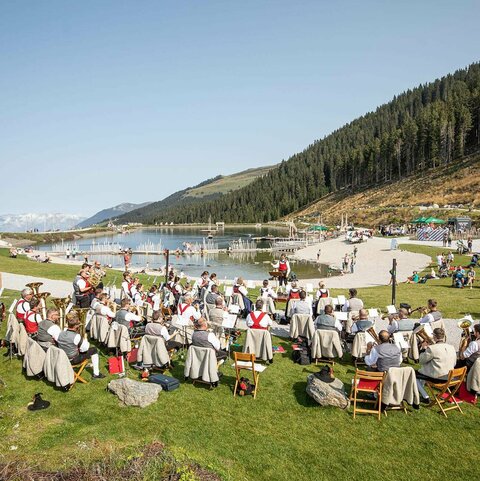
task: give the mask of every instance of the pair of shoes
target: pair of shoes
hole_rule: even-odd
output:
[[[418,404],[412,404],[412,408],[416,410],[419,410],[420,409],[420,405]]]
[[[269,364],[273,364],[274,360],[273,362],[273,358],[269,360],[268,361]]]
[[[102,379],[106,377],[104,374],[100,373],[96,375],[95,374],[91,377],[94,379]]]
[[[421,397],[420,400],[421,403],[424,404],[430,404],[430,398],[428,397],[424,398],[426,397]]]

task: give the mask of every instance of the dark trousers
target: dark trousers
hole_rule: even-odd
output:
[[[77,306],[78,306],[82,308],[86,308],[90,307],[90,296],[88,295],[85,295],[81,296],[77,296],[76,298]]]
[[[170,340],[165,343],[167,351],[175,349],[179,350],[183,346],[181,342],[175,341]]]
[[[228,353],[226,351],[220,350],[218,351],[216,351],[216,355],[217,361],[224,360],[226,360],[228,357]]]
[[[279,286],[285,285],[286,287],[287,285],[287,273],[285,272],[286,273],[281,273],[278,278],[279,282]]]
[[[92,355],[97,353],[97,348],[95,347],[90,347],[86,352],[82,352],[77,355],[77,356],[70,360],[72,365],[80,364],[81,363],[85,360],[91,358]]]

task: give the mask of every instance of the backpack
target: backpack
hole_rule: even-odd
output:
[[[244,396],[252,394],[254,390],[254,384],[252,384],[250,380],[247,378],[242,377],[237,387],[237,394],[240,396]]]

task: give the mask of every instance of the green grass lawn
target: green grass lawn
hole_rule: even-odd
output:
[[[60,392],[42,381],[26,379],[21,373],[21,360],[0,357],[0,377],[7,386],[0,389],[0,433],[3,443],[0,460],[7,461],[25,460],[48,469],[61,469],[81,461],[91,461],[113,452],[123,459],[154,439],[163,442],[179,459],[186,457],[230,480],[396,480],[408,476],[413,479],[433,480],[444,474],[455,473],[456,479],[473,479],[475,463],[469,456],[458,456],[462,446],[476,446],[480,414],[478,406],[463,405],[464,415],[453,411],[447,420],[436,411],[424,408],[407,414],[393,412],[380,422],[373,416],[363,416],[353,421],[352,412],[320,407],[305,394],[307,374],[317,371],[318,367],[297,365],[292,362],[289,342],[275,337],[274,344],[284,345],[288,353],[275,355],[275,363],[261,374],[258,398],[233,398],[234,372],[229,361],[221,369],[224,374],[220,387],[211,391],[202,386],[182,382],[180,389],[171,393],[161,393],[158,402],[144,409],[120,407],[115,396],[104,390],[110,378],[78,386],[69,393]],[[426,285],[399,285],[397,299],[415,306],[425,305],[426,298],[437,297],[446,316],[455,318],[469,311],[476,318],[480,317],[480,289],[467,290],[452,289],[448,280],[429,281]],[[0,270],[50,278],[72,280],[77,267],[39,264],[23,259],[10,259],[0,250]],[[390,303],[390,286],[358,289],[367,306],[383,307]],[[26,410],[26,406],[35,392],[41,392],[52,404],[48,410],[32,413]],[[354,370],[347,355],[335,368],[335,373],[349,388]],[[183,381],[183,360],[178,360],[172,374]],[[434,255],[427,247],[408,245],[401,248]],[[8,305],[17,293],[6,291],[1,299]],[[101,357],[104,374],[107,357]],[[136,379],[138,373],[132,370],[129,375]]]

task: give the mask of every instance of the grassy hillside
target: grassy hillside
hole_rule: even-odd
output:
[[[369,225],[377,225],[383,223],[409,221],[419,214],[438,217],[444,219],[457,215],[468,215],[478,222],[480,218],[480,155],[477,154],[436,169],[427,170],[398,181],[386,183],[371,188],[354,191],[346,189],[327,195],[287,218],[299,221],[315,221],[320,215],[327,224],[339,224],[342,214],[348,214],[348,218],[356,224]],[[439,207],[422,210],[422,206],[432,206],[435,204]]]
[[[248,185],[258,177],[264,175],[270,171],[274,166],[270,166],[264,167],[250,169],[228,176],[221,176],[210,183],[199,187],[188,189],[184,195],[184,197],[191,197],[200,198],[216,194],[226,194],[242,188]]]

